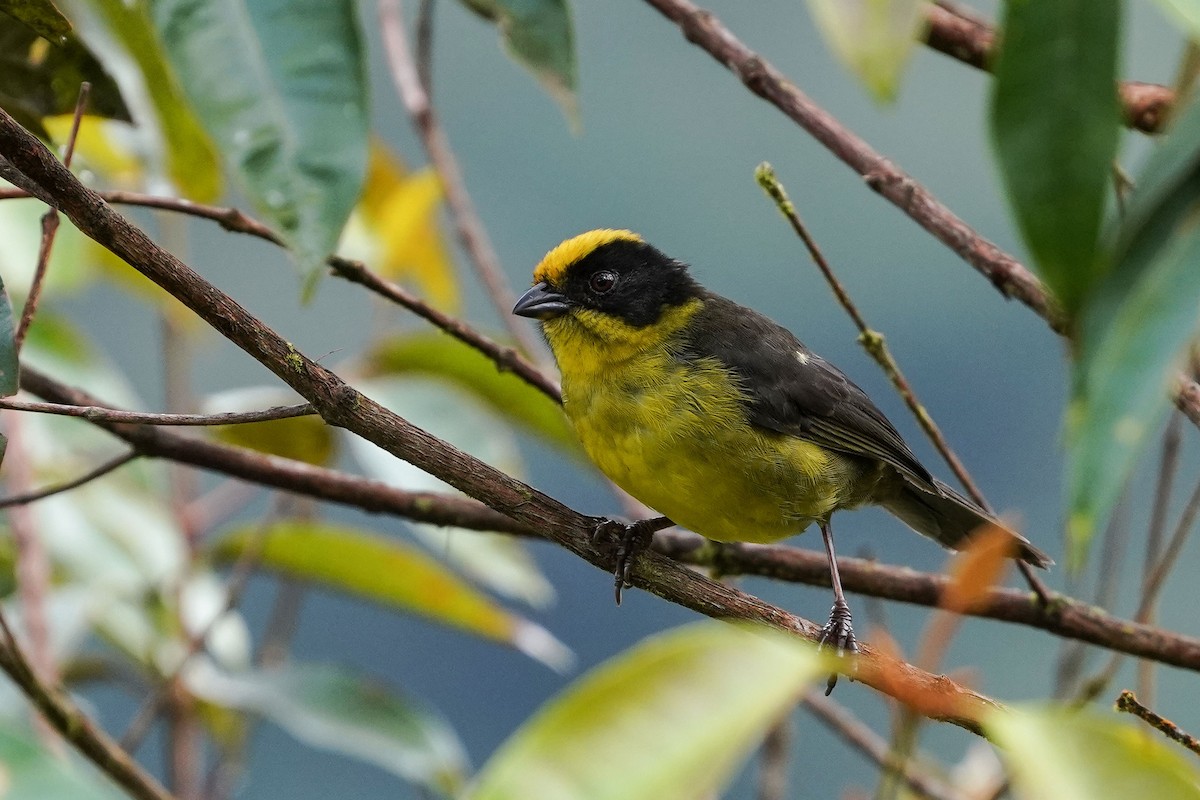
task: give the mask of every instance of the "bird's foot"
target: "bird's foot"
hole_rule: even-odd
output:
[[[615,564],[614,568],[615,598],[616,604],[620,606],[624,588],[632,586],[631,580],[632,568],[637,555],[647,548],[653,537],[653,533],[663,527],[664,518],[652,518],[629,523],[611,519],[600,520],[593,530],[592,538],[593,544],[600,546],[609,546],[612,538],[616,539]]]
[[[838,600],[833,605],[828,622],[822,629],[818,644],[818,651],[831,647],[836,648],[836,653],[839,658],[848,654],[855,655],[860,651],[853,632],[851,611],[845,602]],[[838,675],[834,673],[829,676],[826,687],[825,696],[829,695],[837,684]]]

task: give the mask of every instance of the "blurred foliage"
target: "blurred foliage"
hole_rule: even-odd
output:
[[[821,33],[836,56],[851,69],[877,101],[893,102],[899,90],[904,70],[916,45],[919,34],[924,30],[927,0],[808,0],[808,5]]]
[[[116,84],[90,50],[66,28],[55,35],[55,44],[49,43],[30,27],[7,22],[0,16],[0,105],[24,126],[45,140],[51,138],[42,120],[46,117],[73,113],[84,81],[91,83],[86,111],[91,115],[129,121],[130,116]]]
[[[531,72],[558,103],[572,126],[578,126],[579,118],[576,90],[578,81],[574,34],[570,10],[566,0],[459,0],[468,8],[496,25],[510,54]]]
[[[1097,0],[1086,4],[1062,2],[1017,2],[1005,4],[1004,38],[995,67],[990,119],[995,153],[1014,214],[1038,272],[1068,314],[1073,315],[1103,271],[1100,236],[1119,139],[1119,110],[1116,85],[1121,0]]]
[[[590,672],[540,710],[491,757],[466,800],[692,800],[719,792],[748,752],[761,741],[767,729],[794,705],[804,688],[827,668],[811,644],[781,632],[705,622],[655,636]]]
[[[38,35],[55,44],[61,44],[71,29],[71,24],[50,0],[0,0],[0,15],[6,15],[21,22]]]
[[[1116,219],[1111,226],[1115,247],[1108,271],[1091,292],[1079,320],[1071,400],[1067,416],[1069,517],[1068,538],[1072,565],[1082,566],[1093,533],[1104,525],[1146,442],[1170,409],[1169,395],[1187,350],[1200,328],[1196,310],[1200,303],[1200,180],[1200,105],[1192,104],[1173,124],[1136,179],[1138,187],[1123,218]]]
[[[139,461],[86,486],[39,502],[30,514],[52,569],[45,603],[53,657],[67,669],[99,648],[143,689],[181,679],[213,744],[235,756],[260,718],[314,747],[372,763],[429,794],[474,798],[693,798],[720,791],[763,735],[827,666],[796,641],[709,624],[652,638],[581,679],[529,719],[474,777],[453,726],[402,687],[385,685],[344,664],[255,666],[255,637],[236,605],[230,575],[251,567],[443,625],[566,670],[572,654],[554,633],[502,604],[513,600],[539,610],[554,601],[555,591],[522,540],[409,521],[402,530],[421,545],[326,519],[315,505],[309,518],[280,519],[218,485],[211,495],[183,498],[161,468]],[[431,168],[411,169],[370,132],[369,36],[374,25],[353,0],[0,0],[0,105],[41,136],[65,144],[80,80],[93,82],[74,163],[94,186],[217,202],[233,184],[286,242],[311,288],[334,248],[454,314],[467,296],[439,220],[444,188]],[[1119,143],[1116,71],[1122,2],[1010,1],[1005,7],[991,112],[993,145],[1015,219],[1040,276],[1071,317],[1072,393],[1068,431],[1071,561],[1077,566],[1168,405],[1166,390],[1196,333],[1200,291],[1197,215],[1200,106],[1177,110],[1169,134],[1157,142],[1122,216],[1108,186]],[[368,342],[337,367],[370,396],[415,424],[511,475],[523,473],[517,433],[531,434],[573,460],[582,454],[556,402],[468,346],[440,332],[418,329],[399,311],[379,317]],[[1158,742],[1104,715],[1043,706],[998,713],[987,723],[1015,777],[1016,791],[1026,798],[1195,797],[1196,771]],[[119,406],[144,407],[112,360],[97,348],[67,294],[96,284],[125,286],[175,324],[193,315],[65,222],[59,230],[41,307],[20,357]],[[879,101],[894,101],[928,8],[926,0],[808,0],[812,15],[833,52]],[[446,484],[314,416],[207,430],[212,439],[310,465],[357,468],[366,476],[410,492],[452,492]],[[574,127],[579,119],[575,30],[567,0],[460,0],[496,28],[508,53],[548,91]],[[10,686],[0,687],[0,797],[102,799],[118,796],[104,777],[55,755],[18,720],[24,705]],[[16,440],[27,480],[39,486],[75,478],[114,454],[114,440],[84,420],[25,415]],[[0,277],[23,300],[41,244],[39,202],[0,203]],[[1003,538],[985,538],[956,564],[945,607],[968,610],[1002,569]],[[206,410],[249,410],[292,401],[266,388],[195,398]],[[0,395],[16,391],[15,311],[0,301]],[[19,628],[26,619],[15,589],[13,539],[0,538],[0,597]],[[1200,5],[1192,0],[1159,0],[1192,37],[1200,30]],[[29,490],[8,469],[10,491]]]
[[[1200,773],[1192,763],[1153,733],[1116,719],[1114,715],[1057,706],[1036,706],[995,713],[986,724],[989,733],[1001,748],[1001,753],[1013,769],[1015,787],[1021,800],[1119,800],[1144,797],[1159,800],[1197,800],[1200,796]]]
[[[377,139],[371,141],[365,182],[361,199],[338,245],[339,255],[369,264],[384,277],[411,285],[434,306],[448,313],[457,313],[460,306],[459,289],[452,259],[439,229],[438,214],[443,196],[440,181],[431,167],[410,173],[398,157]]]
[[[508,612],[450,572],[431,557],[407,544],[344,526],[298,520],[237,528],[220,536],[211,553],[215,560],[228,563],[250,551],[255,561],[270,570],[423,617],[484,638],[506,643],[555,668],[564,668],[571,658],[565,647],[540,626]]]

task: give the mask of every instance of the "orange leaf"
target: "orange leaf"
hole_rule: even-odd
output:
[[[1010,531],[997,524],[989,524],[981,527],[972,534],[967,545],[953,559],[950,566],[950,581],[943,592],[940,604],[942,608],[959,613],[966,613],[980,605],[984,600],[989,590],[999,582],[1007,565],[1017,555],[1016,542]]]

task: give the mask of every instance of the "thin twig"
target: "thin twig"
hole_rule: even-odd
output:
[[[32,503],[39,500],[77,488],[97,479],[138,458],[139,454],[135,451],[130,451],[115,457],[103,463],[80,477],[34,491],[0,498],[0,508],[5,508]]]
[[[456,158],[432,106],[427,88],[422,82],[409,50],[398,0],[379,0],[379,20],[388,63],[394,84],[423,144],[430,162],[439,177],[458,237],[470,259],[495,309],[513,338],[528,356],[534,356],[540,349],[529,328],[520,324],[511,312],[517,298],[507,285],[501,265],[468,191]]]
[[[196,203],[182,198],[169,197],[119,190],[106,190],[98,193],[109,204],[129,205],[170,211],[217,222],[225,230],[254,236],[282,247],[287,246],[282,238],[268,226],[256,220],[238,209]],[[22,188],[0,188],[0,200],[29,198],[32,194]]]
[[[1144,555],[1141,611],[1142,615],[1139,621],[1153,623],[1156,616],[1157,600],[1148,598],[1149,583],[1161,559],[1167,514],[1169,510],[1173,486],[1179,463],[1179,456],[1182,439],[1182,415],[1176,413],[1171,415],[1164,431],[1159,466]],[[1137,667],[1137,693],[1149,703],[1153,703],[1155,695],[1155,677],[1153,661],[1139,660]]]
[[[15,683],[54,729],[136,800],[175,800],[168,791],[80,709],[60,686],[43,681],[38,678],[16,640],[2,612],[0,612],[0,627],[4,634],[4,643],[0,648],[0,667]]]
[[[1116,701],[1116,710],[1132,714],[1158,730],[1170,739],[1182,745],[1200,756],[1200,740],[1184,731],[1174,723],[1154,712],[1138,701],[1134,693],[1128,690],[1123,690]]]
[[[772,167],[764,161],[756,170],[756,179],[801,240],[841,305],[859,330],[859,341],[884,372],[913,414],[921,427],[963,486],[982,509],[991,510],[986,499],[948,443],[930,414],[919,400],[891,353],[882,334],[870,328],[800,218],[784,187],[777,178]],[[1045,584],[1026,566],[1022,573],[1043,603],[1048,605],[1051,595]]]
[[[433,89],[432,75],[434,14],[435,0],[420,0],[417,13],[415,44],[415,59],[418,79],[425,92],[428,99],[432,103]]]
[[[333,274],[360,285],[406,308],[437,327],[492,359],[499,369],[513,372],[557,402],[561,402],[561,392],[556,383],[514,349],[500,344],[480,333],[469,325],[437,310],[397,284],[381,277],[368,269],[361,262],[335,257],[328,260]]]
[[[41,220],[42,232],[34,276],[13,339],[15,349],[19,352],[36,312],[48,270],[49,261],[59,224],[59,216],[57,210],[52,207],[46,211]],[[73,159],[74,150],[82,116],[90,94],[91,84],[85,81],[81,83],[77,98],[71,127],[65,146],[64,165],[69,168]]]
[[[757,780],[757,800],[787,800],[791,745],[792,741],[792,724],[790,712],[779,719],[769,730],[760,749]]]
[[[979,506],[985,509],[990,508],[982,492],[975,483],[931,416],[920,401],[892,355],[883,335],[869,326],[798,215],[794,205],[770,164],[763,161],[754,172],[758,183],[774,202],[777,208],[799,237],[840,304],[859,331],[858,341],[880,367],[917,420],[922,429],[967,491]]]
[[[217,426],[269,421],[314,415],[318,412],[310,404],[306,403],[284,406],[277,406],[255,411],[211,414],[174,414],[126,411],[100,406],[83,406],[27,401],[11,398],[0,398],[0,408],[22,411],[83,418],[95,423],[111,423],[165,426]]]
[[[951,788],[936,778],[922,773],[910,762],[896,762],[886,741],[857,718],[851,711],[835,701],[815,691],[805,696],[803,704],[815,717],[856,750],[885,770],[894,770],[908,787],[919,796],[933,800],[961,800],[960,796]]]

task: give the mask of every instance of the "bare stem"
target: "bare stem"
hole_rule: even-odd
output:
[[[26,401],[12,398],[0,398],[0,408],[37,413],[83,418],[95,423],[111,423],[165,426],[220,426],[286,419],[317,414],[311,404],[305,403],[286,406],[278,406],[256,411],[223,413],[206,415],[194,414],[176,414],[124,411],[102,406],[84,406]]]
[[[58,484],[38,490],[6,497],[0,499],[0,508],[5,508],[27,504],[80,487],[101,477],[138,458],[139,454],[133,451],[121,454],[96,467],[80,477]]]
[[[785,189],[776,176],[772,167],[764,161],[756,170],[756,179],[804,244],[814,262],[831,288],[836,298],[859,330],[859,342],[882,369],[913,414],[921,427],[963,486],[981,508],[991,511],[989,504],[925,407],[919,400],[891,353],[882,334],[871,329],[803,223]],[[1050,592],[1038,577],[1022,562],[1017,562],[1026,568],[1021,571],[1044,604],[1050,601]]]
[[[1174,723],[1154,712],[1138,701],[1133,692],[1126,690],[1121,692],[1116,703],[1116,710],[1132,714],[1143,720],[1152,727],[1158,730],[1170,739],[1182,745],[1200,756],[1200,740],[1183,730]]]
[[[498,257],[472,201],[456,158],[431,103],[427,85],[423,84],[408,47],[399,0],[379,0],[379,15],[382,35],[393,81],[425,149],[431,164],[439,177],[458,237],[468,255],[496,311],[515,341],[527,355],[532,356],[541,350],[528,327],[521,325],[511,312],[517,298],[508,286]]]
[[[51,206],[42,217],[42,232],[34,276],[14,336],[14,347],[19,352],[36,312],[48,270],[48,265],[59,224],[58,211]],[[64,165],[69,168],[73,159],[74,150],[82,116],[90,94],[91,84],[85,81],[81,83],[73,116],[72,124],[65,147]]]
[[[0,667],[26,696],[49,724],[81,753],[110,777],[136,800],[173,800],[172,795],[129,754],[78,708],[68,694],[57,684],[43,681],[36,674],[12,633],[5,618],[0,612],[0,626],[4,633],[4,644],[0,646]]]

